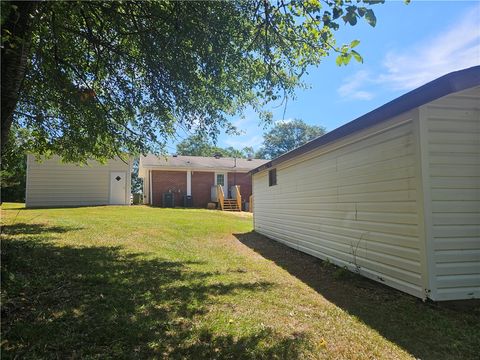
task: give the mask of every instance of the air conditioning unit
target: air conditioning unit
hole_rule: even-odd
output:
[[[212,186],[211,189],[211,202],[218,202],[217,192],[217,188],[216,186]]]
[[[171,208],[175,207],[175,194],[171,192],[167,192],[162,194],[162,206],[165,207]]]

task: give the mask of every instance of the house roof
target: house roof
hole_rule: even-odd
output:
[[[143,174],[143,170],[148,169],[189,170],[208,170],[213,171],[217,170],[224,171],[248,172],[257,167],[267,162],[269,160],[253,159],[250,160],[241,158],[222,157],[218,158],[212,157],[188,156],[158,156],[153,154],[149,154],[141,157],[139,166],[140,174]]]
[[[447,95],[480,85],[480,65],[462,70],[453,72],[436,79],[389,102],[370,112],[340,127],[301,146],[255,168],[250,172],[253,174],[268,168],[276,166],[281,163],[296,157],[332,142],[364,129],[368,128],[437,99]]]

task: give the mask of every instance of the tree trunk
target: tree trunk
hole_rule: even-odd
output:
[[[32,21],[34,12],[37,7],[38,1],[26,2],[18,1],[2,6],[2,11],[9,11],[8,15],[2,28],[2,38],[5,39],[1,52],[1,56],[2,60],[1,65],[1,153],[3,154],[10,135],[10,130],[13,119],[13,113],[15,109],[19,98],[21,86],[26,74],[26,67],[30,49]],[[5,7],[11,6],[10,10]]]

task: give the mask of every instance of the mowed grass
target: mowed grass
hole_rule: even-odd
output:
[[[349,273],[253,233],[251,215],[224,213],[218,211],[150,208],[145,206],[25,210],[22,205],[2,204],[2,359],[16,358],[125,359],[143,358],[174,359],[406,359],[478,359],[480,352],[480,314],[478,303],[456,306],[426,304],[412,297]]]

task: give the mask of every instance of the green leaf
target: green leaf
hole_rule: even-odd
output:
[[[281,2],[269,1],[268,21],[271,25],[265,30],[264,19],[254,1],[203,1],[194,3],[171,1],[116,2],[110,6],[102,2],[79,2],[73,8],[69,2],[46,2],[45,6],[29,7],[32,11],[20,11],[23,6],[17,3],[19,15],[6,5],[10,11],[2,13],[2,21],[18,21],[18,16],[34,16],[40,20],[32,27],[30,61],[43,65],[29,68],[28,76],[16,66],[15,57],[23,36],[17,28],[8,28],[12,38],[4,41],[5,55],[12,58],[6,71],[24,79],[22,87],[24,91],[15,110],[15,121],[26,113],[26,118],[20,122],[29,132],[28,150],[41,155],[48,153],[60,155],[64,161],[84,162],[88,159],[105,160],[116,156],[117,152],[141,153],[166,151],[166,145],[180,126],[188,131],[194,129],[214,140],[222,129],[231,129],[230,118],[240,114],[251,105],[261,119],[271,120],[271,115],[266,113],[265,106],[269,101],[278,101],[279,94],[293,95],[297,87],[304,87],[301,80],[307,68],[318,65],[334,46],[337,65],[347,65],[353,56],[358,61],[362,57],[350,51],[360,43],[352,39],[343,46],[337,46],[335,31],[346,24],[355,26],[362,15],[372,26],[376,21],[373,12],[359,0],[292,0],[285,5]],[[8,96],[14,96],[18,88],[1,89]],[[68,23],[69,31],[64,31],[63,25]]]
[[[343,63],[342,55],[338,55],[336,59],[335,60],[335,64],[337,64],[337,66],[341,66]]]
[[[363,63],[363,59],[361,55],[357,52],[354,50],[352,50],[351,53],[357,62],[362,63]]]
[[[343,13],[343,9],[341,8],[335,7],[333,10],[333,19],[336,19],[340,17]]]
[[[350,48],[353,48],[359,45],[360,43],[360,41],[358,40],[353,40],[350,44]]]
[[[350,62],[352,55],[351,53],[343,53],[337,57],[336,62],[337,66],[348,65],[349,61]]]
[[[351,12],[348,13],[341,18],[344,20],[346,24],[347,22],[352,26],[356,25],[357,21],[355,13]]]
[[[374,10],[368,9],[366,13],[365,14],[365,18],[369,24],[373,27],[377,26],[376,25],[376,17],[373,11]]]
[[[344,65],[348,65],[352,57],[352,54],[350,53],[344,56],[344,60],[343,61]]]
[[[343,63],[343,57],[344,56],[340,55],[338,56],[337,56],[336,60],[336,64],[337,66],[341,66]]]

